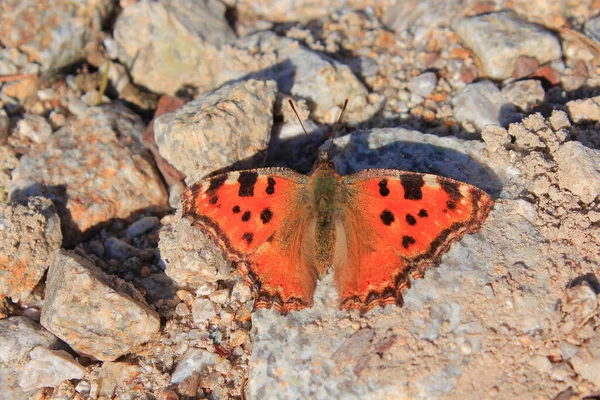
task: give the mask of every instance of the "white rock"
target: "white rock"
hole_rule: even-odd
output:
[[[410,90],[414,93],[425,98],[436,88],[438,80],[436,74],[433,72],[425,72],[415,77],[410,81],[409,86]]]
[[[28,391],[44,387],[55,387],[63,381],[73,379],[82,379],[86,371],[86,369],[74,360],[73,357],[63,350],[50,350],[39,345],[30,352],[30,361],[26,364],[22,373],[19,379],[19,385],[23,390]]]
[[[46,120],[46,119],[38,115],[26,113],[23,119],[19,120],[13,135],[32,141],[34,143],[43,143],[51,135],[53,131],[50,125]]]
[[[511,114],[514,113],[514,108],[504,97],[501,92],[493,82],[489,81],[481,81],[468,85],[458,92],[452,100],[455,118],[462,123],[472,123],[479,131],[487,125],[506,125],[510,120]]]
[[[209,299],[203,298],[197,298],[194,303],[192,307],[192,318],[195,324],[199,325],[203,325],[208,323],[211,319],[215,318],[217,314],[214,307],[213,303]]]
[[[184,357],[177,365],[171,377],[171,383],[175,384],[183,381],[191,376],[195,372],[202,374],[208,366],[213,365],[216,363],[219,357],[215,354],[207,351],[195,348],[193,348],[188,350]]]

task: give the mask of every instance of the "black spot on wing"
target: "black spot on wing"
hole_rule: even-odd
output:
[[[424,180],[421,175],[405,174],[400,176],[401,183],[403,187],[404,191],[404,198],[410,200],[422,200],[422,188],[424,184]]]
[[[451,210],[454,210],[456,207],[456,202],[451,200],[447,200],[449,201],[446,201],[446,207]]]
[[[257,181],[258,175],[256,172],[250,171],[244,171],[239,174],[238,181],[239,185],[239,190],[238,195],[241,197],[250,197],[254,196],[254,188]]]
[[[419,217],[424,218],[428,217],[428,214],[426,210],[425,209],[421,209],[418,214]]]
[[[402,246],[406,249],[411,245],[416,243],[415,239],[413,237],[409,236],[403,236],[402,239]]]
[[[210,183],[208,188],[206,192],[210,195],[214,194],[220,187],[224,184],[228,177],[227,174],[224,174],[211,179],[210,178]]]
[[[240,213],[241,211],[240,207],[237,205],[233,207],[232,210],[233,213],[236,214]]]
[[[217,204],[218,200],[218,196],[216,194],[212,196],[209,200],[210,203],[214,205]]]
[[[267,182],[268,184],[266,188],[265,192],[270,195],[274,194],[275,190],[275,186],[276,182],[274,178],[270,177],[268,177]]]
[[[272,218],[273,214],[271,210],[268,208],[266,208],[261,212],[260,217],[263,223],[264,224],[265,224],[269,223]]]
[[[438,178],[438,182],[443,190],[447,193],[451,200],[455,202],[462,198],[462,195],[459,189],[459,184],[455,182],[442,178]],[[452,209],[454,208],[448,207]]]
[[[246,244],[251,244],[253,240],[253,234],[251,232],[247,232],[243,234],[242,239],[246,241],[248,243]]]
[[[385,197],[389,195],[390,191],[388,187],[387,186],[388,180],[384,178],[378,184],[379,188],[379,192],[381,196]]]
[[[242,216],[242,221],[247,222],[249,219],[250,221],[251,216],[251,212],[250,211],[246,211]]]
[[[405,218],[407,223],[412,226],[416,225],[417,221],[415,217],[413,215],[409,214],[407,214]]]
[[[380,217],[381,221],[386,225],[388,226],[392,224],[394,222],[395,218],[393,213],[389,210],[385,210],[381,212]]]

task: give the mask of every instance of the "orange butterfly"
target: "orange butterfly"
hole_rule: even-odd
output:
[[[255,292],[255,308],[273,307],[283,313],[312,306],[316,282],[333,265],[334,279],[340,298],[340,308],[366,312],[378,305],[403,304],[402,291],[410,286],[409,276],[422,279],[426,267],[437,265],[452,243],[468,233],[478,231],[492,208],[493,202],[489,195],[474,186],[441,176],[389,169],[370,169],[342,177],[336,170],[326,150],[319,155],[311,174],[307,176],[286,168],[263,168],[223,173],[200,181],[187,188],[182,194],[183,214],[194,225],[211,236],[233,262],[237,262],[242,276]]]

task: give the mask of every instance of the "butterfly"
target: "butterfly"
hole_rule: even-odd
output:
[[[423,278],[426,267],[438,265],[451,244],[465,235],[479,230],[493,206],[492,198],[479,188],[452,179],[434,175],[390,169],[369,169],[345,176],[338,174],[328,150],[320,152],[310,175],[300,174],[291,169],[278,167],[253,169],[222,173],[192,184],[181,194],[183,217],[211,237],[232,261],[236,262],[243,279],[255,292],[255,309],[272,307],[283,313],[312,306],[317,281],[332,267],[341,309],[356,309],[364,313],[375,307],[390,304],[403,305],[402,291],[410,287],[410,278]]]

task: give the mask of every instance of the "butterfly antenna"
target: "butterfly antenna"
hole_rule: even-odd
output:
[[[309,136],[306,129],[305,128],[299,115],[292,100],[293,99],[290,99],[288,100],[291,107],[296,115],[301,126],[307,138],[309,137]]]
[[[337,130],[342,121],[344,113],[347,107],[349,100],[350,99],[346,98],[341,112],[339,117],[333,127],[331,137],[331,141],[329,145],[330,149],[332,145],[337,133]]]

